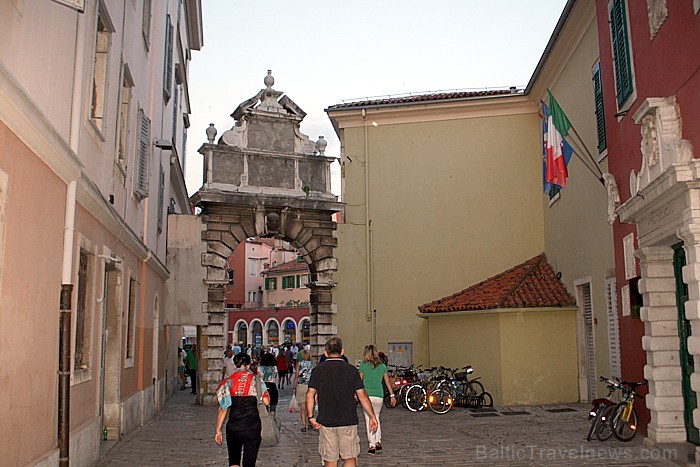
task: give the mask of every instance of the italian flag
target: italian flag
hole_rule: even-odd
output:
[[[554,185],[565,187],[568,176],[567,166],[563,151],[564,143],[564,138],[567,134],[572,125],[549,90],[548,89],[549,99],[549,114],[547,122],[546,159],[546,181]]]

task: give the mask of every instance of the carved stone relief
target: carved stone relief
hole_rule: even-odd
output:
[[[651,39],[653,39],[658,32],[668,16],[667,4],[666,0],[647,0],[647,7]]]
[[[614,224],[615,219],[617,215],[616,209],[620,206],[620,196],[618,188],[615,179],[613,175],[609,173],[604,173],[602,177],[603,178],[608,195],[608,221],[610,225]]]

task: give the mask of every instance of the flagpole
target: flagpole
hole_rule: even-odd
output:
[[[598,171],[601,179],[602,179],[602,172],[599,167],[597,161],[592,155],[585,144],[583,140],[578,133],[575,128],[573,124],[571,124],[571,129],[574,135],[578,138],[578,142],[583,148]]]
[[[600,173],[600,175],[594,171],[594,170],[586,160],[579,154],[578,157],[579,159],[582,163],[594,176],[599,181],[604,184],[602,180],[602,171],[596,166],[596,167]],[[574,148],[574,154],[578,154],[579,153],[578,148]],[[578,147],[579,143],[572,140],[570,143],[575,143]]]

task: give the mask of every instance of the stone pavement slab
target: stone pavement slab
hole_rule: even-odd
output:
[[[412,413],[400,407],[392,409],[384,408],[381,413],[384,452],[372,457],[366,454],[368,448],[364,426],[364,417],[360,414],[360,438],[363,446],[358,464],[373,466],[427,466],[450,465],[529,466],[654,466],[677,465],[684,454],[674,448],[664,450],[645,446],[641,434],[628,444],[615,440],[586,442],[588,406],[583,404],[565,404],[556,406],[532,406],[499,408],[487,415],[456,407],[446,415],[438,415],[428,412]],[[179,391],[154,421],[114,445],[97,465],[104,466],[140,466],[227,465],[226,445],[219,447],[213,440],[217,408],[194,405],[194,397],[186,391]],[[285,410],[291,395],[289,388],[281,391],[278,415],[282,423],[281,440],[277,446],[260,448],[257,466],[321,466],[321,461],[317,451],[318,433],[312,430],[302,434],[300,417]]]

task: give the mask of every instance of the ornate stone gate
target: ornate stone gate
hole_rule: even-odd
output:
[[[207,302],[204,306],[207,313],[207,324],[200,327],[199,403],[216,404],[214,391],[221,378],[222,353],[227,343],[227,315],[224,306],[224,286],[228,283],[227,260],[238,244],[253,236],[276,237],[288,241],[298,249],[310,270],[311,337],[312,355],[318,355],[327,338],[337,333],[332,317],[336,310],[332,298],[333,272],[338,268],[333,249],[337,244],[333,214],[342,210],[342,205],[330,191],[330,164],[336,159],[324,155],[326,143],[322,136],[314,143],[298,127],[306,114],[292,100],[271,88],[275,81],[268,70],[264,88],[255,96],[239,105],[232,115],[236,122],[215,144],[216,130],[211,124],[207,132],[208,142],[198,151],[204,155],[204,185],[190,200],[200,209],[205,228],[201,239],[207,243],[206,253],[202,253],[202,266],[206,268]]]

